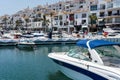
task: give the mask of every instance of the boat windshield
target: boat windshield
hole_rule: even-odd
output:
[[[70,57],[74,57],[72,58],[80,59],[88,61],[92,60],[90,58],[90,54],[89,54],[87,49],[86,48],[78,47],[74,49],[72,49],[66,54]]]
[[[118,46],[106,46],[102,47],[95,48],[96,52],[97,51],[104,63],[104,65],[109,66],[120,67],[120,47]]]

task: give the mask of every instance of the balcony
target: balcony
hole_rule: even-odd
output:
[[[99,15],[99,17],[105,17],[105,15]]]
[[[108,21],[105,22],[107,23],[113,23],[112,20],[108,20]]]
[[[98,10],[105,10],[105,8],[98,8]]]
[[[120,20],[116,20],[116,21],[113,22],[115,23],[119,23],[120,25]]]
[[[108,14],[105,16],[120,16],[120,13],[115,13],[113,14]]]
[[[113,14],[101,14],[98,16],[102,18],[105,17],[120,17],[120,13],[115,13]]]
[[[111,20],[107,20],[105,24],[120,24],[120,19],[118,20],[112,21],[112,18]]]
[[[116,17],[118,18],[115,18],[115,23],[120,23],[120,17]]]

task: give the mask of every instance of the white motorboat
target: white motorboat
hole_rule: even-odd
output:
[[[1,38],[0,39],[0,46],[15,46],[17,44],[18,40],[19,39],[12,39],[7,37],[3,37]]]
[[[26,40],[21,40],[17,43],[17,47],[20,48],[34,48],[35,47],[35,43],[33,41],[25,39]]]
[[[57,52],[51,53],[47,56],[49,57],[58,65],[60,69],[64,74],[72,79],[77,80],[120,80],[120,43],[111,42],[103,40],[81,40],[77,42],[78,48],[72,49],[68,52]]]
[[[43,32],[43,31],[39,32],[35,32],[31,34],[35,37],[44,37],[48,36],[44,33]]]

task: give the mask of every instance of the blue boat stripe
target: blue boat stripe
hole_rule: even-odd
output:
[[[68,68],[83,74],[88,76],[94,80],[109,80],[101,76],[90,71],[84,69],[70,64],[60,61],[56,60],[57,59],[52,59],[54,62],[60,65]]]

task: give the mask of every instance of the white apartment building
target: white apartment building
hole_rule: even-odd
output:
[[[96,25],[97,23],[99,27],[100,26],[103,26],[105,24],[107,26],[120,26],[120,0],[63,0],[65,1],[60,1],[56,3],[48,5],[48,4],[44,6],[39,6],[32,8],[34,9],[29,9],[29,7],[25,9],[20,11],[13,15],[8,17],[9,19],[8,23],[10,23],[11,20],[13,20],[13,27],[17,26],[16,25],[16,20],[21,20],[22,22],[22,27],[31,28],[40,28],[41,30],[45,30],[45,28],[53,28],[53,30],[57,30],[61,29],[70,32],[74,31],[76,26],[81,28],[82,24],[83,25],[89,26],[90,22],[89,16],[92,14],[96,15],[97,17]],[[45,15],[46,17],[46,21],[48,21],[46,25],[44,25],[43,16]],[[4,24],[1,19],[1,26],[4,25]],[[11,26],[11,24],[7,24],[10,26]],[[103,21],[104,19],[104,23]]]
[[[58,29],[63,28],[61,29],[68,30],[68,32],[71,32],[76,29],[74,29],[75,27],[73,26],[78,25],[76,26],[83,25],[88,25],[88,20],[89,14],[88,16],[89,12],[89,5],[88,5],[89,3],[84,0],[75,0],[71,1],[59,2],[58,3],[47,6],[50,8],[48,9],[54,10],[56,10],[54,11],[58,14],[54,16],[54,20],[53,27],[56,27]]]
[[[107,1],[107,8],[106,13],[107,15],[105,17],[106,21],[106,25],[116,26],[120,26],[120,0],[109,0],[111,1]]]
[[[96,14],[96,15],[98,19],[98,24],[100,25],[101,24],[101,20],[105,19],[103,20],[105,20],[105,25],[108,26],[113,26],[111,27],[116,26],[120,26],[120,0],[98,0],[97,2],[96,0],[96,4],[91,4],[90,14],[91,13],[92,14]],[[95,1],[93,2],[94,3],[95,3]]]
[[[33,8],[33,11],[34,15],[32,15],[33,21],[32,19],[31,26],[33,28],[40,29],[44,31],[45,31],[46,28],[50,28],[51,26],[52,21],[51,23],[50,10],[48,8],[44,7],[43,7],[39,5],[39,6]],[[36,19],[38,20],[35,20]],[[44,24],[44,22],[45,22],[45,23]]]

